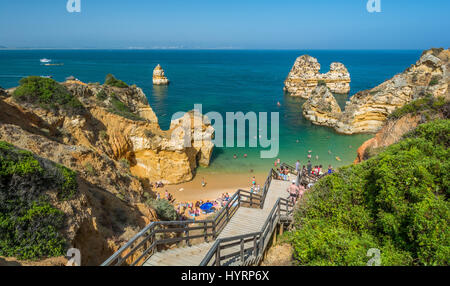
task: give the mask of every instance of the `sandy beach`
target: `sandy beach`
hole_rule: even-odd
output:
[[[176,185],[168,185],[154,190],[161,194],[162,198],[166,189],[172,194],[175,199],[175,204],[182,202],[194,202],[198,200],[215,200],[223,193],[227,192],[231,195],[239,189],[250,190],[251,187],[252,177],[255,176],[257,184],[262,188],[267,177],[266,173],[215,173],[199,172],[192,181]],[[206,187],[202,187],[202,181],[203,177],[206,183]]]

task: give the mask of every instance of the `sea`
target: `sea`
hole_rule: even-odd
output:
[[[226,146],[214,149],[211,165],[206,168],[199,168],[198,173],[219,173],[266,172],[274,163],[277,158],[293,165],[298,159],[303,166],[307,163],[309,153],[313,165],[322,165],[326,168],[330,165],[335,168],[352,163],[356,156],[356,149],[374,134],[339,135],[331,128],[314,125],[302,117],[302,105],[306,100],[290,96],[283,92],[283,83],[297,57],[306,54],[316,57],[321,65],[321,73],[328,72],[331,62],[341,62],[348,68],[351,78],[351,92],[347,95],[335,95],[342,108],[352,95],[362,90],[372,88],[404,70],[419,59],[422,51],[414,50],[158,50],[0,50],[0,87],[7,88],[17,86],[20,79],[30,75],[51,76],[58,81],[64,81],[66,77],[72,75],[84,82],[96,82],[103,83],[106,75],[110,73],[129,84],[135,84],[143,89],[152,108],[158,117],[161,129],[168,129],[173,115],[178,112],[184,112],[194,109],[194,104],[201,104],[203,113],[214,111],[223,115],[224,121],[227,112],[243,112],[268,113],[277,112],[279,116],[279,151],[276,157],[261,159],[261,151],[269,148],[248,147],[248,137],[246,147]],[[160,64],[171,82],[169,86],[152,86],[152,73],[156,64]],[[39,63],[42,58],[52,59],[52,63],[65,64],[58,66],[46,66]]]

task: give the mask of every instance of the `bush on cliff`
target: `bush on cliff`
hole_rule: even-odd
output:
[[[35,76],[30,76],[26,78],[22,78],[19,82],[20,86],[14,91],[13,96],[18,102],[27,102],[40,105],[42,108],[55,111],[61,108],[67,111],[78,112],[78,113],[83,111],[83,106],[78,99],[71,94],[66,88],[52,79]]]
[[[121,80],[116,79],[113,74],[108,74],[105,79],[105,83],[103,84],[107,85],[120,88],[126,88],[129,86],[126,83]]]
[[[113,113],[131,120],[139,121],[143,120],[141,117],[131,111],[131,109],[117,97],[117,95],[113,93],[110,97],[111,108],[108,110]]]
[[[430,95],[426,95],[426,96],[413,101],[397,109],[389,115],[388,119],[398,119],[408,114],[416,115],[420,113],[424,114],[426,116],[431,116],[438,113],[442,113],[446,116],[448,115],[450,108],[450,103],[444,99],[446,98],[441,97],[437,98]]]
[[[365,265],[369,259],[366,255],[369,248],[378,248],[381,252],[381,265],[450,265],[450,205],[448,201],[450,193],[450,153],[448,149],[450,140],[450,119],[435,121],[421,125],[398,143],[389,147],[383,152],[363,163],[342,168],[336,173],[328,176],[318,182],[304,197],[295,216],[296,230],[289,233],[288,237],[294,247],[294,257],[300,265]]]
[[[177,213],[174,207],[168,200],[164,199],[149,199],[147,202],[148,205],[155,209],[156,212],[159,218],[164,221],[172,221],[177,219]]]
[[[30,152],[18,149],[7,143],[0,140],[0,256],[12,256],[22,259],[33,259],[65,255],[66,241],[60,231],[64,226],[65,220],[64,213],[52,205],[48,191],[56,191],[57,199],[64,200],[72,198],[77,191],[76,173],[69,169],[35,156]]]

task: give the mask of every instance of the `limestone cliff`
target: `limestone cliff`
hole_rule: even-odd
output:
[[[336,116],[336,113],[331,112],[321,116],[321,121],[312,123],[324,125],[334,128],[337,132],[345,134],[364,133],[376,132],[382,128],[389,114],[415,99],[423,97],[429,94],[435,97],[449,97],[449,92],[448,88],[449,80],[449,63],[450,51],[441,49],[433,49],[424,52],[421,57],[417,62],[402,73],[395,76],[391,79],[370,90],[361,91],[354,95],[346,104],[345,110]],[[308,115],[309,110],[303,111]],[[329,119],[324,119],[324,117],[329,117]],[[315,120],[311,116],[310,119]]]
[[[318,125],[323,125],[327,126],[331,125],[336,124],[339,116],[341,112],[341,110],[335,98],[328,87],[324,84],[316,87],[313,91],[308,99],[303,106],[303,114],[305,118],[313,122]]]
[[[28,94],[13,93],[20,88],[3,91],[0,98],[0,141],[5,141],[15,146],[32,152],[40,157],[65,166],[77,172],[79,196],[69,201],[55,204],[69,219],[66,227],[63,231],[71,246],[82,250],[82,265],[98,265],[118,249],[148,223],[157,220],[156,212],[144,203],[154,195],[148,182],[161,181],[168,183],[177,183],[191,180],[198,164],[208,165],[213,148],[211,141],[214,130],[206,120],[202,121],[197,130],[185,121],[195,116],[191,113],[187,113],[184,120],[174,121],[170,130],[162,131],[158,125],[156,115],[148,104],[145,96],[141,89],[134,86],[123,88],[97,84],[86,84],[76,81],[69,81],[61,84],[50,83],[56,85],[54,92],[62,92],[62,99],[69,100],[69,104],[49,101],[42,105]],[[179,129],[188,134],[190,145],[185,142],[185,137],[180,136]],[[193,143],[195,138],[200,136],[203,140],[199,145]],[[61,259],[55,259],[44,263],[61,263]]]
[[[316,58],[306,55],[304,55],[297,58],[285,82],[284,90],[288,92],[293,96],[298,96],[307,99],[318,84],[323,82],[330,88],[331,92],[344,94],[350,92],[350,75],[345,66],[341,63],[332,63],[330,66],[330,71],[324,74],[320,74],[320,67],[321,67]]]
[[[158,64],[155,68],[153,72],[153,84],[156,85],[167,85],[169,84],[169,80],[168,79],[165,75],[165,73],[161,66]]]

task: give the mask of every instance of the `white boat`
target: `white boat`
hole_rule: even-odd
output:
[[[52,61],[49,59],[44,58],[39,60],[41,61],[39,62],[44,63],[49,63]]]

